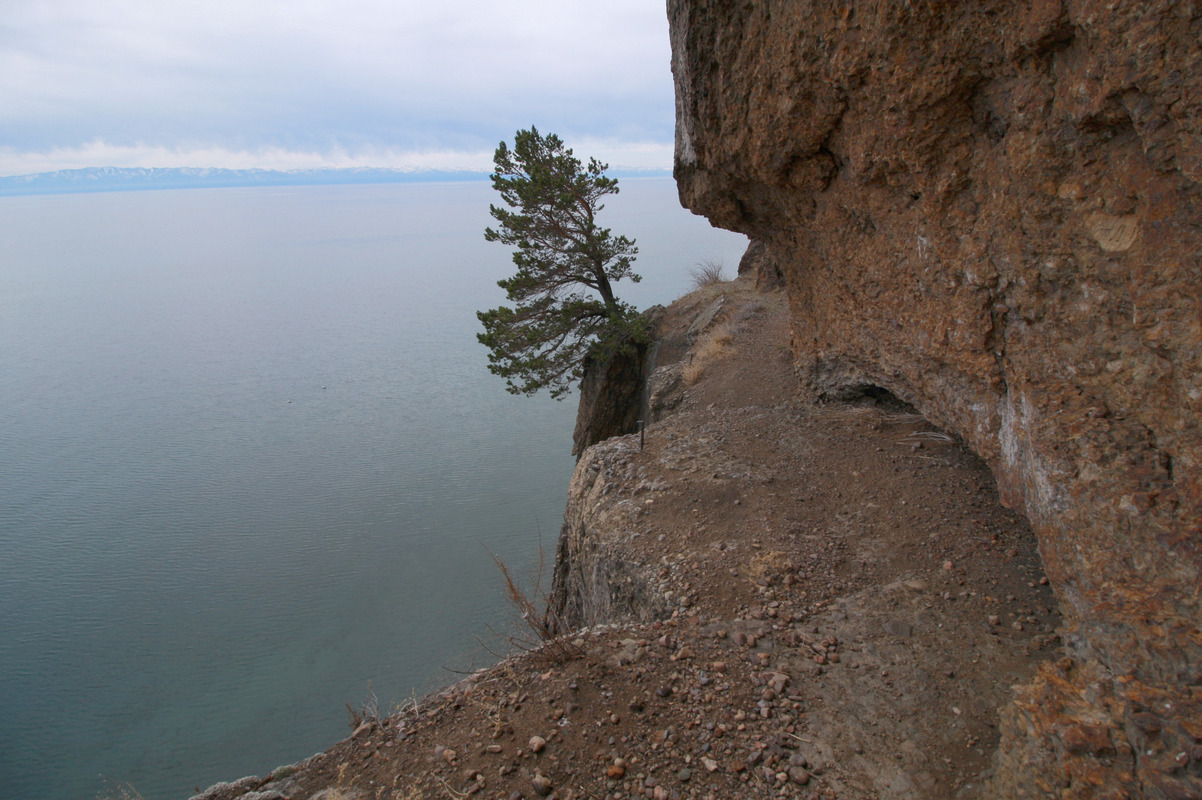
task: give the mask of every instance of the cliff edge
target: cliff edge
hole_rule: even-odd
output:
[[[884,390],[911,404],[927,419],[960,437],[989,464],[1004,501],[1031,520],[1048,577],[1066,618],[1065,657],[1045,665],[1003,712],[1001,752],[989,794],[995,797],[1202,798],[1202,611],[1198,589],[1202,556],[1202,428],[1202,10],[1193,2],[1102,3],[1089,0],[866,2],[821,3],[798,0],[668,1],[677,105],[676,175],[683,204],[720,225],[752,236],[786,284],[791,311],[793,368],[807,397],[838,399]]]
[[[997,709],[1012,701],[1012,684],[1031,682],[1039,664],[1057,658],[1059,615],[1041,568],[1034,535],[1022,516],[1000,506],[989,469],[963,444],[884,391],[822,406],[798,399],[790,365],[788,305],[783,291],[756,292],[751,276],[703,288],[663,310],[647,401],[654,420],[645,433],[610,438],[585,450],[574,472],[558,550],[550,610],[567,632],[384,718],[366,713],[348,740],[299,764],[207,790],[202,800],[413,800],[417,798],[726,800],[737,798],[812,800],[908,800],[993,798],[984,788],[999,742]]]

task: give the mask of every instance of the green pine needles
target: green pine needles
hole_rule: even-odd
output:
[[[608,166],[591,157],[585,167],[554,133],[544,137],[533,127],[516,132],[513,149],[502,141],[494,153],[493,186],[508,207],[489,206],[498,228],[486,228],[485,239],[516,247],[512,258],[518,272],[498,283],[514,306],[502,306],[477,314],[485,329],[477,338],[489,348],[489,370],[505,379],[510,393],[531,395],[544,388],[559,400],[583,375],[585,360],[609,348],[627,346],[644,338],[635,308],[617,299],[611,286],[622,279],[641,280],[630,268],[638,251],[634,241],[596,225],[602,197],[618,192],[617,180],[603,175]]]

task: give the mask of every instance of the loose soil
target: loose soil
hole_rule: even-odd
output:
[[[824,407],[800,401],[792,375],[784,295],[759,293],[743,279],[705,287],[670,307],[667,325],[679,346],[663,348],[660,366],[697,378],[659,397],[665,417],[649,427],[641,447],[638,435],[610,439],[585,454],[580,468],[604,470],[613,482],[605,500],[625,558],[649,572],[672,615],[653,624],[616,621],[571,633],[555,648],[515,656],[385,719],[368,719],[334,748],[275,774],[210,788],[207,798],[346,800],[430,798],[653,798],[980,798],[997,740],[997,711],[1042,660],[1057,657],[1059,618],[1025,520],[999,504],[989,469],[960,443],[887,395]],[[726,348],[707,346],[707,331],[683,332],[713,309],[724,298],[706,327],[728,325]]]

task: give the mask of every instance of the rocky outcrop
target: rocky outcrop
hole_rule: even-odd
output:
[[[637,523],[639,509],[629,498],[648,489],[630,465],[629,453],[638,448],[637,437],[611,438],[585,450],[572,477],[563,526],[558,540],[553,583],[549,606],[558,627],[566,631],[595,624],[622,621],[649,621],[666,617],[672,609],[659,587],[654,565],[632,562],[625,546],[640,533]]]
[[[1101,3],[1086,0],[866,2],[668,0],[678,109],[676,173],[684,205],[761,243],[784,276],[791,302],[795,367],[805,394],[837,398],[881,386],[962,437],[991,465],[1006,501],[1028,514],[1067,621],[1065,658],[1021,689],[1002,715],[1003,741],[993,791],[997,797],[1202,797],[1202,608],[1198,589],[1202,559],[1202,127],[1202,11],[1194,2]]]
[[[783,272],[780,266],[774,259],[770,250],[764,242],[756,240],[751,242],[741,259],[738,268],[739,276],[749,274],[753,276],[757,287],[762,290],[778,289],[783,286]]]
[[[591,445],[611,437],[636,432],[644,414],[644,388],[649,359],[653,353],[651,345],[640,342],[630,341],[607,353],[590,355],[585,362],[573,440],[572,454],[578,457]],[[664,312],[663,306],[655,306],[642,313],[642,329],[653,339]]]
[[[578,457],[590,446],[613,436],[624,435],[637,430],[640,419],[644,364],[648,349],[643,346],[632,346],[602,358],[588,358],[580,388],[580,395],[574,432],[572,454]]]

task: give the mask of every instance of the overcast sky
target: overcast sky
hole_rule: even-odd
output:
[[[671,167],[673,107],[666,14],[661,0],[111,0],[5,0],[0,18],[0,176],[91,166],[208,166],[282,168],[325,166],[488,168],[497,142],[530,125],[558,134],[582,156],[596,155],[614,166]]]

